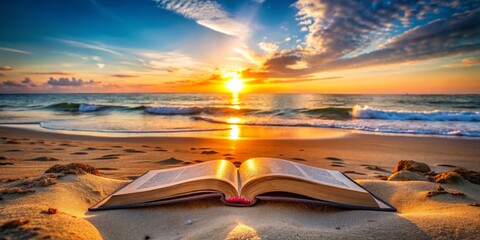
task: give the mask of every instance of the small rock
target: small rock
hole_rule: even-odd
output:
[[[465,179],[471,182],[472,183],[480,185],[480,172],[468,170],[463,168],[456,168],[452,170],[460,175]]]
[[[193,224],[193,221],[189,219],[185,222],[186,225],[190,225]]]
[[[469,206],[478,207],[480,207],[480,203],[476,202],[469,204]]]
[[[95,175],[100,175],[98,170],[94,167],[87,164],[77,163],[71,163],[69,164],[63,165],[57,164],[49,168],[45,173],[53,173],[74,174],[84,174],[89,173]]]
[[[338,227],[335,227],[336,230],[340,230],[342,228]]]
[[[406,171],[398,171],[400,172],[396,172],[388,177],[387,181],[430,181],[425,177],[416,172]]]
[[[434,178],[435,182],[440,183],[459,183],[463,181],[463,177],[459,174],[453,171],[447,171],[437,174]]]
[[[41,212],[47,214],[53,214],[51,215],[56,214],[58,213],[58,210],[54,208],[48,208],[48,210],[45,210]]]
[[[429,191],[426,196],[427,197],[432,197],[438,195],[445,194],[449,194],[453,196],[465,196],[465,194],[461,192],[456,191],[450,192],[451,191],[447,191],[440,185],[438,185],[435,189],[434,191]]]
[[[410,171],[414,172],[427,173],[431,171],[428,165],[424,163],[411,160],[400,160],[402,161],[398,162],[394,170],[394,173],[401,171]]]
[[[146,235],[144,239],[147,240],[151,239],[150,238],[150,236]]]

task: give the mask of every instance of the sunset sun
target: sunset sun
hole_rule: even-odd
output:
[[[227,80],[225,83],[225,88],[229,90],[230,92],[235,93],[239,93],[245,86],[243,81],[240,77],[238,73],[229,73],[225,75],[225,77]]]

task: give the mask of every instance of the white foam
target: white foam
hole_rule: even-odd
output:
[[[404,111],[386,110],[365,106],[355,105],[352,110],[352,115],[354,118],[367,119],[374,119],[397,120],[412,120],[435,121],[462,121],[466,122],[475,121],[480,121],[480,112],[454,111],[437,111],[439,110],[431,111]]]
[[[476,122],[461,122],[457,121],[453,122],[441,121],[397,121],[378,119],[363,119],[341,120],[315,119],[293,119],[271,118],[262,118],[256,117],[254,118],[242,118],[242,124],[247,125],[270,126],[283,126],[306,127],[331,128],[347,129],[364,131],[368,132],[385,133],[412,134],[438,135],[449,136],[459,136],[480,137],[480,124]],[[193,119],[196,120],[201,120],[213,123],[223,123],[228,124],[228,119],[211,117],[200,116]]]

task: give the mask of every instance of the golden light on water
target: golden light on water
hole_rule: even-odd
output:
[[[241,119],[237,117],[232,117],[230,118],[226,121],[230,124],[239,124],[241,121]]]
[[[223,76],[225,79],[229,79],[225,82],[225,88],[229,90],[229,91],[233,93],[237,93],[241,92],[244,88],[245,86],[244,81],[240,78],[240,74],[235,72],[231,72],[233,73],[228,73]]]
[[[229,134],[229,139],[232,140],[238,140],[240,137],[240,128],[238,125],[240,122],[241,124],[241,119],[237,117],[232,117],[228,119],[227,118],[227,123],[230,124],[230,129],[231,127]]]

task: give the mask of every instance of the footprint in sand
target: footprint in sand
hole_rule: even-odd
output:
[[[96,168],[97,170],[110,171],[118,170],[118,168],[104,167],[102,168]]]
[[[123,148],[123,146],[112,146],[112,148]]]
[[[70,147],[75,147],[77,146],[67,143],[61,143],[63,144],[59,144],[59,146]]]
[[[339,158],[333,157],[328,157],[324,159],[335,161],[342,161],[344,160]]]
[[[53,157],[41,156],[43,157],[39,157],[32,159],[29,160],[31,161],[59,161],[59,159]]]
[[[92,159],[94,160],[107,160],[120,159],[118,158],[122,155],[116,154],[110,154],[97,158]]]
[[[388,178],[388,176],[382,175],[374,175],[375,178],[382,180],[387,180]]]
[[[232,157],[226,157],[223,159],[228,160],[232,160],[236,158]]]
[[[366,167],[364,168],[370,170],[374,171],[389,172],[391,172],[387,170],[380,167],[373,165],[369,165],[363,164],[361,165]]]
[[[456,168],[457,166],[452,165],[448,164],[437,164],[437,166],[443,167]]]
[[[226,153],[227,154],[223,154],[223,156],[232,156],[232,154]]]
[[[130,153],[144,153],[146,152],[134,149],[124,149],[125,152]]]
[[[155,150],[153,151],[157,151],[164,152],[169,151],[161,147],[155,147]]]
[[[166,159],[156,162],[157,163],[161,165],[170,165],[183,164],[186,162],[172,157],[167,159]]]
[[[337,164],[333,163],[335,164],[330,164],[330,166],[337,167],[344,167],[346,166],[339,164]]]
[[[9,150],[5,150],[5,152],[19,152],[22,150],[15,149],[11,149]]]
[[[218,154],[218,152],[213,150],[209,150],[205,151],[202,151],[201,154],[211,155],[212,154]]]
[[[54,148],[51,150],[59,151],[66,150],[63,148]]]
[[[88,147],[84,149],[81,150],[86,151],[90,151],[97,150],[97,148],[92,147]]]
[[[6,144],[20,144],[22,143],[14,139],[10,139],[8,140],[7,140],[3,143]]]
[[[291,158],[292,160],[299,161],[307,161],[305,159],[301,158]]]
[[[365,175],[367,174],[353,171],[343,171],[343,173],[348,174],[364,175]]]
[[[88,155],[88,153],[86,152],[73,152],[75,153],[71,153],[71,155]]]
[[[6,160],[10,160],[9,159],[3,156],[0,156],[0,165],[13,165],[15,164],[11,162],[7,162]]]
[[[195,163],[201,163],[205,161],[202,160],[194,160]]]

